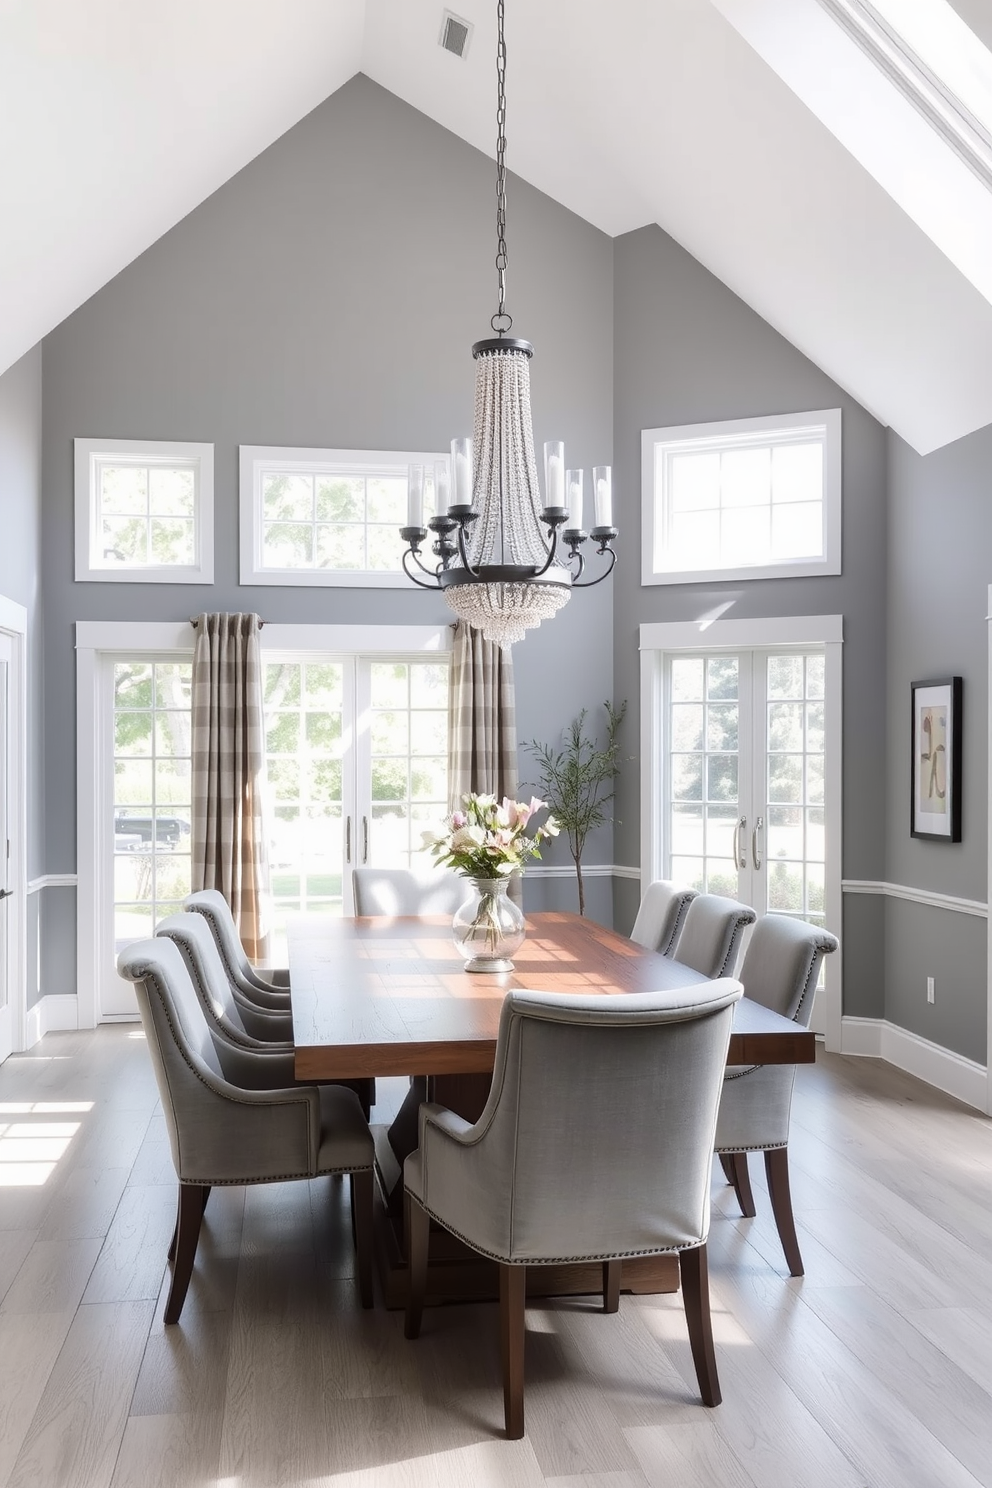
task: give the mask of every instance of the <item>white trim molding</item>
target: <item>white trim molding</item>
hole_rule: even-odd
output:
[[[6,886],[14,892],[7,906],[7,1005],[3,1015],[5,1023],[4,1041],[9,1036],[9,1050],[16,1051],[24,1048],[28,966],[27,881],[27,847],[28,825],[27,800],[28,750],[28,616],[26,607],[0,594],[0,630],[10,641],[11,654],[8,694],[9,755],[6,762],[8,798]]]
[[[47,874],[28,881],[26,889],[26,894],[31,895],[47,888],[76,888],[78,881],[78,874]]]
[[[583,878],[606,877],[640,880],[641,874],[638,868],[612,864],[583,864],[582,869]],[[526,867],[525,879],[575,879],[576,873],[574,864],[557,865],[540,864]]]
[[[265,623],[260,634],[260,646],[263,652],[310,649],[330,652],[373,654],[380,652],[402,655],[451,651],[453,643],[453,627],[447,624],[417,626]],[[196,634],[188,620],[177,622],[76,621],[76,650],[132,654],[175,652],[192,655]]]
[[[844,879],[842,883],[843,894],[876,895],[904,900],[926,906],[988,919],[988,904],[983,901],[977,901],[898,884],[880,881],[850,880]]]
[[[988,1079],[986,1067],[885,1020],[843,1016],[841,1052],[845,1055],[878,1058],[979,1110],[986,1111]]]
[[[71,994],[47,994],[39,999],[26,1013],[24,1049],[32,1048],[47,1033],[55,1031],[75,1031],[79,1025],[79,1009],[78,998]]]

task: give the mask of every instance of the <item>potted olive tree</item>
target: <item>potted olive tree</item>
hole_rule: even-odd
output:
[[[588,835],[592,829],[614,819],[606,809],[615,796],[615,782],[621,762],[618,735],[627,708],[626,700],[617,709],[608,701],[604,704],[607,716],[606,735],[602,744],[584,732],[588,709],[584,708],[563,733],[563,747],[558,750],[534,740],[523,745],[537,762],[539,792],[548,804],[567,841],[575,865],[580,916],[585,913],[585,897],[582,870],[582,856]]]

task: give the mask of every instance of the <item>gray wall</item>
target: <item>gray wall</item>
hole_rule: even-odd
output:
[[[878,880],[884,878],[886,482],[886,432],[868,413],[658,227],[648,227],[619,238],[614,245],[614,430],[619,519],[624,535],[623,579],[615,588],[614,641],[614,697],[630,703],[629,742],[639,739],[638,627],[642,622],[693,619],[727,599],[735,601],[726,618],[839,612],[844,618],[844,877]],[[737,584],[642,586],[640,582],[640,436],[643,428],[826,408],[842,408],[843,468],[843,571],[841,576]],[[845,1012],[880,1016],[882,989],[877,974],[882,933],[882,904],[861,902],[841,927],[845,944]],[[637,764],[623,778],[618,806],[616,861],[637,866],[641,849]],[[617,881],[617,926],[629,926],[636,906],[637,883]]]
[[[886,879],[891,882],[982,902],[987,899],[988,643],[988,585],[992,577],[992,509],[989,472],[992,468],[992,426],[921,458],[894,434],[889,434],[888,645],[889,767],[887,777]],[[955,913],[890,901],[887,907],[886,1015],[901,1026],[984,1064],[986,1053],[986,925],[983,921]],[[912,838],[909,831],[910,775],[910,682],[949,675],[963,677],[963,825],[960,845]],[[935,976],[935,1004],[926,1003],[926,976]]]
[[[237,455],[239,443],[366,448],[446,448],[451,436],[471,432],[474,370],[470,344],[486,334],[495,305],[493,167],[488,159],[362,76],[357,77],[250,164],[48,336],[44,362],[44,505],[48,816],[48,871],[67,872],[75,868],[74,622],[79,619],[178,619],[205,609],[255,609],[268,621],[436,624],[451,617],[443,601],[421,591],[242,587],[238,584]],[[537,191],[514,178],[510,181],[508,301],[517,332],[536,343],[532,374],[535,439],[564,438],[568,463],[587,466],[612,459],[612,240]],[[214,587],[73,582],[72,440],[79,436],[204,440],[215,444],[216,580]],[[595,706],[611,693],[612,596],[607,586],[573,598],[562,615],[516,650],[520,738],[554,739],[580,706]],[[53,932],[64,971],[74,927],[66,918]],[[541,895],[553,901],[562,888],[551,881]],[[608,892],[595,907],[610,914]]]
[[[0,594],[25,607],[27,614],[27,772],[28,812],[27,873],[31,879],[44,873],[44,833],[42,749],[42,663],[43,631],[40,587],[41,567],[42,348],[36,347],[0,378],[0,515],[3,524],[0,545]],[[38,997],[39,973],[36,956],[40,896],[34,893],[28,900],[28,1002],[30,1006]]]

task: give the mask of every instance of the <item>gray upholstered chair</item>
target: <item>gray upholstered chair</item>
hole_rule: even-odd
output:
[[[737,964],[743,933],[756,919],[756,911],[733,899],[711,894],[699,894],[689,903],[678,945],[676,959],[707,977],[714,978],[734,975]]]
[[[233,1083],[255,1088],[273,1088],[292,1085],[295,1080],[295,1048],[291,1013],[256,1007],[245,1000],[231,984],[209,924],[202,914],[178,914],[161,921],[155,935],[167,937],[177,943],[206,1017],[224,1074]],[[375,1097],[375,1082],[368,1078],[332,1082],[355,1092],[367,1120]]]
[[[244,950],[231,909],[222,894],[216,890],[204,890],[190,894],[183,902],[184,909],[204,916],[210,926],[231,982],[248,1000],[264,1008],[287,1011],[290,1006],[288,969],[272,969],[264,976],[252,966]]]
[[[207,1021],[178,946],[165,936],[134,943],[118,959],[118,973],[133,982],[166,1122],[179,1188],[178,1220],[169,1253],[174,1272],[165,1311],[166,1324],[179,1319],[192,1271],[203,1213],[211,1186],[285,1181],[338,1172],[350,1174],[359,1288],[363,1307],[372,1306],[372,1195],[374,1151],[371,1135],[355,1094],[336,1086],[251,1090],[230,1082],[222,1068]]]
[[[647,949],[671,956],[677,955],[677,946],[690,903],[698,895],[695,889],[681,887],[670,881],[656,880],[649,885],[642,898],[630,936],[631,940]]]
[[[424,1298],[429,1225],[432,1218],[474,1249],[498,1262],[506,1435],[522,1437],[525,1282],[527,1265],[602,1261],[605,1311],[617,1310],[620,1257],[678,1252],[689,1335],[702,1398],[710,1406],[720,1401],[709,1309],[706,1257],[713,1133],[735,1003],[741,995],[740,983],[726,980],[653,995],[581,997],[512,991],[503,1002],[490,1096],[474,1126],[435,1103],[420,1108],[420,1146],[404,1162],[410,1280],[406,1336],[418,1336]]]
[[[184,955],[193,983],[209,1021],[213,1022],[229,1041],[248,1048],[276,1044],[292,1050],[293,1028],[291,1011],[284,1009],[264,1008],[251,1001],[231,979],[207,917],[199,913],[172,915],[159,923],[155,934],[173,939]]]
[[[449,871],[431,870],[420,872],[409,869],[358,867],[353,870],[353,885],[356,916],[412,916],[453,914],[468,897],[470,888],[463,877]]]
[[[718,1118],[715,1147],[728,1180],[733,1184],[743,1215],[753,1218],[755,1209],[748,1168],[747,1151],[763,1151],[771,1205],[791,1276],[802,1276],[804,1269],[792,1209],[788,1162],[788,1144],[795,1065],[729,1067],[725,1074]],[[756,922],[739,975],[747,997],[808,1027],[821,960],[838,947],[837,938],[821,928],[785,915],[768,914]]]

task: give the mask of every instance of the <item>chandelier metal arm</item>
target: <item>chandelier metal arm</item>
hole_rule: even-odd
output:
[[[572,588],[580,588],[593,587],[609,577],[616,565],[617,555],[612,543],[619,534],[616,527],[593,528],[589,535],[598,544],[596,551],[598,556],[608,555],[609,563],[603,572],[595,578],[582,581],[582,575],[585,569],[585,560],[579,546],[587,540],[587,533],[580,531],[567,531],[564,537],[571,550],[570,558],[572,562],[578,561],[578,567],[573,577]]]
[[[411,547],[404,552],[401,560],[404,571],[407,577],[418,586],[427,589],[439,590],[441,586],[439,578],[439,570],[432,570],[428,568],[420,561],[417,550]],[[433,582],[426,582],[411,571],[408,560],[412,557],[423,574],[431,576]]]

